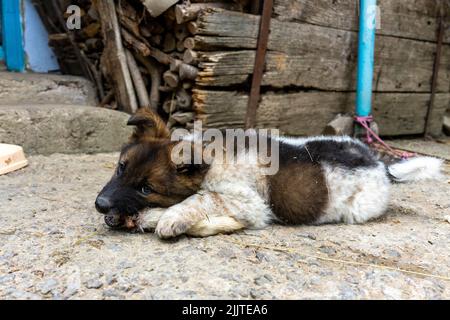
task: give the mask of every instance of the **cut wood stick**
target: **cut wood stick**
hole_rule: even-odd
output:
[[[116,7],[117,14],[121,25],[136,36],[140,37],[140,31],[137,12],[136,11],[127,1],[120,1],[118,5]]]
[[[144,57],[151,56],[161,63],[166,65],[170,65],[174,58],[158,49],[149,46],[141,41],[135,37],[130,33],[123,29],[122,30],[122,35],[125,42],[138,53]]]
[[[167,114],[171,114],[176,111],[177,101],[174,99],[167,99],[163,104],[163,109]]]
[[[181,65],[183,64],[183,61],[175,59],[171,62],[170,67],[170,71],[175,72],[173,73],[178,73]]]
[[[171,114],[170,118],[176,121],[177,123],[182,124],[186,124],[186,123],[194,121],[195,117],[195,113],[193,112],[176,112],[172,114]]]
[[[194,65],[198,64],[198,54],[194,50],[188,49],[186,50],[185,51],[183,57],[183,62],[187,63],[188,64]]]
[[[169,70],[163,74],[163,78],[166,84],[171,87],[174,88],[178,87],[178,86],[180,82],[180,77],[175,73]]]
[[[150,108],[150,104],[149,97],[144,81],[138,67],[135,59],[132,53],[128,50],[126,50],[126,54],[128,65],[133,82],[134,86],[138,99],[140,108]]]
[[[174,58],[167,54],[155,48],[151,48],[150,51],[151,52],[150,55],[156,59],[159,62],[166,65],[170,65],[174,59]]]
[[[138,54],[137,53],[136,58],[148,71],[150,75],[151,79],[150,101],[150,105],[153,110],[157,111],[160,101],[160,89],[162,74],[162,69],[160,65],[155,61],[151,58],[146,58]]]
[[[187,23],[187,29],[191,35],[195,35],[197,33],[198,29],[197,22],[193,21],[191,21]]]
[[[128,46],[133,49],[137,52],[144,56],[148,56],[152,53],[151,52],[150,48],[144,43],[138,39],[129,32],[123,28],[122,28],[121,32],[123,39]]]
[[[196,42],[194,38],[193,37],[189,37],[184,40],[184,45],[186,49],[194,49],[195,47]]]
[[[179,73],[181,81],[182,80],[188,79],[189,80],[195,80],[197,76],[198,72],[198,69],[195,67],[191,65],[184,63],[182,63],[179,68]]]
[[[116,98],[121,108],[130,113],[134,113],[137,109],[137,103],[124,49],[122,44],[120,27],[116,13],[114,1],[98,0],[95,3],[99,13],[102,26],[103,38],[105,42],[105,49],[103,53],[105,62],[110,72],[112,84],[115,90]]]

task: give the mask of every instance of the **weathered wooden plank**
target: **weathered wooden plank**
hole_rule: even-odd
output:
[[[256,49],[257,42],[256,38],[241,37],[223,36],[208,36],[196,35],[194,38],[194,45],[193,49],[198,50],[219,50],[224,48],[241,49]]]
[[[218,48],[234,48],[238,45],[244,48],[252,49],[256,48],[256,43],[254,40],[258,35],[260,16],[218,9],[211,9],[202,13],[199,17],[197,21],[198,28],[196,33],[198,37],[197,49],[199,50],[213,47]],[[270,50],[282,50],[286,52],[298,50],[302,48],[299,40],[307,41],[306,37],[310,35],[314,36],[318,31],[331,29],[326,25],[292,22],[284,20],[280,17],[272,20]],[[336,33],[336,35],[343,35],[350,31],[357,36],[358,27],[353,28],[330,28],[336,31],[344,31],[344,33]],[[435,42],[437,38],[437,25],[433,27],[433,36],[431,41]],[[445,37],[450,38],[450,31],[446,31]],[[300,0],[308,2],[310,6],[313,1],[309,0]],[[335,12],[336,16],[342,15],[342,12]],[[379,34],[380,38],[386,36],[385,34]],[[445,18],[448,24],[450,18]],[[225,41],[219,38],[228,38]],[[351,0],[354,4],[358,1]],[[380,30],[384,30],[383,24]],[[286,37],[288,35],[294,37]],[[298,34],[299,31],[303,33]]]
[[[264,77],[263,85],[278,87],[291,86],[303,86],[329,90],[354,90],[357,53],[357,32],[346,31],[299,23],[283,22],[273,20],[267,62],[267,70]],[[375,55],[375,73],[374,90],[390,92],[430,92],[436,44],[432,43],[384,36],[378,36]],[[208,33],[212,36],[196,36],[195,50],[217,48],[224,44],[226,48],[236,47],[253,49],[256,45],[257,25],[258,17],[240,13],[213,10],[202,15],[199,32]],[[248,50],[240,52],[206,52],[202,55],[204,63],[199,66],[205,68],[198,79],[199,85],[212,85],[223,86],[242,83],[253,70],[250,62],[254,57],[254,51]],[[448,92],[450,88],[450,46],[446,44],[443,48],[443,54],[437,92]],[[237,77],[230,77],[231,73]]]
[[[199,70],[200,70],[196,79],[196,84],[202,86],[227,86],[244,83],[253,71],[255,58],[255,51],[248,51],[242,50],[240,51],[218,52],[200,52],[199,57],[200,61],[199,66]]]
[[[257,113],[257,127],[276,128],[280,129],[282,133],[290,135],[311,135],[320,134],[327,124],[339,113],[352,112],[354,108],[355,93],[331,92],[322,92],[312,91],[286,94],[268,93],[263,95],[261,103]],[[385,93],[377,93],[374,97],[374,115],[380,127],[382,135],[395,135],[420,134],[424,133],[426,110],[429,99],[429,94]],[[197,114],[197,118],[203,121],[206,127],[226,128],[231,127],[243,127],[248,97],[247,95],[234,92],[194,90],[194,108]],[[441,133],[442,125],[442,120],[446,109],[450,101],[450,94],[436,94],[436,112],[432,121],[433,125],[433,134]]]
[[[380,29],[377,30],[377,34],[430,41],[436,41],[436,32],[438,28],[438,15],[440,6],[444,4],[444,8],[448,13],[450,6],[450,0],[381,0],[378,1],[380,16]],[[358,1],[352,0],[340,0],[336,1],[324,0],[275,0],[274,7],[274,15],[278,20],[300,22],[346,30],[358,31]],[[450,43],[450,32],[446,32],[445,43]]]
[[[253,39],[257,38],[260,22],[260,16],[212,8],[202,12],[198,17],[197,22],[197,34],[209,36],[216,36],[244,38],[249,38]]]
[[[291,54],[282,52],[269,54],[267,61],[267,71],[264,78],[264,85],[270,85],[276,87],[280,87],[293,85],[319,88],[327,90],[355,90],[357,58],[357,35],[350,32],[346,34],[336,34],[333,29],[326,29],[332,33],[321,32],[313,39],[298,42],[302,44],[303,49],[288,51],[297,53]],[[377,40],[375,55],[374,90],[382,92],[430,92],[436,46],[435,44],[404,39],[380,36]],[[450,45],[444,45],[442,51],[442,57],[437,88],[437,92],[450,92]]]
[[[267,55],[267,64],[262,85],[276,87],[297,86],[327,90],[344,91],[355,90],[356,82],[356,42],[343,41],[333,45],[331,40],[328,50],[324,48],[326,41],[305,42],[305,47],[301,52],[294,54],[270,51]],[[374,90],[380,92],[430,92],[433,69],[435,46],[429,43],[387,37],[378,41],[374,77]],[[200,71],[196,81],[199,86],[227,86],[241,84],[245,82],[253,71],[253,64],[255,51],[247,50],[239,51],[211,52],[200,52]],[[445,45],[443,51],[437,89],[438,92],[450,92],[450,46]]]

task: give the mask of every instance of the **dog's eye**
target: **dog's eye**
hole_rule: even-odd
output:
[[[141,193],[145,195],[149,195],[152,191],[152,189],[149,185],[145,184],[144,184],[141,189]]]
[[[119,162],[117,170],[117,175],[119,175],[119,176],[124,172],[125,168],[125,163],[123,162]]]

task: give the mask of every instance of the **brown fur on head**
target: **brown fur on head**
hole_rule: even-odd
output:
[[[204,165],[185,164],[176,166],[171,159],[172,148],[178,143],[170,140],[170,132],[161,118],[150,110],[141,109],[129,119],[128,125],[136,126],[135,130],[130,139],[128,144],[123,147],[115,174],[97,197],[96,204],[97,210],[102,213],[112,213],[128,215],[134,215],[146,207],[169,207],[182,201],[198,191],[207,169]]]

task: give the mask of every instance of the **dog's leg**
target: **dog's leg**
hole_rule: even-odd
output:
[[[196,237],[205,237],[212,236],[218,234],[222,234],[231,233],[245,228],[244,224],[236,220],[235,218],[226,216],[221,216],[217,217],[210,217],[209,219],[205,219],[197,223],[187,230],[186,234]]]
[[[234,218],[226,216],[212,216],[198,222],[186,231],[186,234],[197,237],[205,237],[223,233],[230,233],[244,228],[245,226]],[[151,231],[155,230],[160,219],[167,210],[162,208],[151,208],[153,209],[148,209],[140,213],[136,228],[140,230]]]
[[[151,231],[155,230],[158,223],[160,219],[163,215],[168,209],[162,208],[150,208],[143,211],[139,214],[139,217],[137,223],[137,227],[139,230],[146,231]]]
[[[225,196],[214,192],[206,192],[204,191],[188,198],[184,201],[167,209],[159,221],[155,230],[157,235],[162,238],[168,238],[175,237],[179,235],[187,233],[196,236],[206,236],[213,235],[218,233],[234,231],[245,227],[244,223],[236,219],[237,214],[233,210],[237,210],[238,206],[230,206]]]
[[[245,228],[244,224],[243,224],[232,217],[224,216],[212,216],[198,222],[186,231],[187,234],[196,237],[205,237],[219,234],[230,233]],[[153,209],[148,209],[140,213],[137,223],[137,230],[154,231],[160,219],[167,210],[162,208],[151,208]]]

